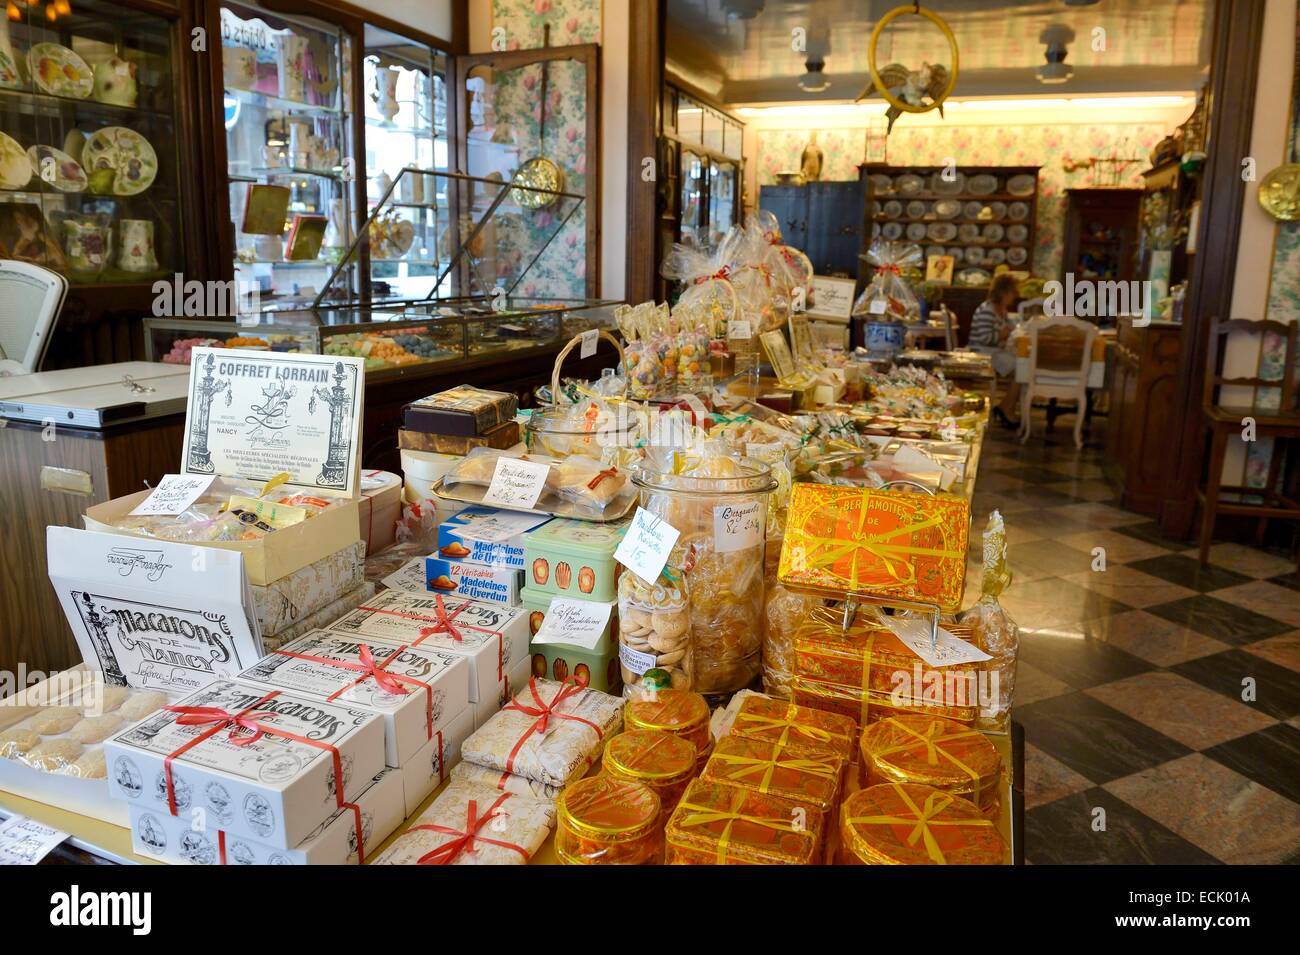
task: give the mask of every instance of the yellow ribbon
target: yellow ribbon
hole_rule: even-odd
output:
[[[913,825],[906,839],[908,847],[914,847],[918,840],[922,841],[931,860],[936,864],[943,865],[947,864],[933,831],[933,827],[993,826],[989,819],[935,819],[957,798],[952,795],[936,791],[927,796],[924,809],[920,808],[899,784],[890,784],[915,815],[911,817],[895,816],[874,816],[850,817],[846,819],[847,824],[884,825]]]
[[[928,764],[938,767],[940,754],[971,778],[973,786],[972,801],[979,805],[981,786],[981,777],[974,769],[946,750],[936,747],[934,734],[942,733],[943,725],[940,720],[932,720],[927,728],[927,735],[920,734],[894,717],[889,717],[885,722],[911,736],[925,746]],[[878,750],[871,755],[876,760],[897,753],[913,750],[917,744],[911,741]],[[960,732],[937,737],[945,742],[977,737],[983,738],[983,734],[975,730],[967,729]]]
[[[761,773],[762,777],[757,789],[764,794],[769,794],[772,779],[777,769],[786,769],[810,774],[833,780],[838,778],[837,768],[827,761],[805,758],[767,760],[755,757],[715,752],[711,758],[719,761],[745,767],[727,777],[732,780],[743,779]]]
[[[858,514],[858,525],[850,540],[835,536],[814,535],[803,529],[802,536],[811,545],[819,545],[826,549],[816,556],[810,545],[807,559],[814,568],[828,567],[847,554],[852,554],[850,589],[859,587],[859,563],[864,552],[878,559],[897,584],[908,587],[916,582],[915,567],[901,559],[904,555],[955,558],[963,556],[959,551],[933,548],[917,547],[906,544],[886,544],[888,540],[942,524],[942,517],[937,515],[920,522],[869,535],[865,533],[865,524],[871,513],[864,503]]]
[[[795,714],[795,708],[793,704],[787,708],[786,718],[780,719],[759,714],[739,713],[736,719],[736,724],[743,721],[757,723],[771,727],[782,727],[781,736],[774,742],[778,747],[788,744],[791,729],[797,729],[809,738],[827,743],[837,738],[846,739],[823,728],[800,723],[792,718]]]
[[[799,832],[793,821],[782,817],[764,817],[745,815],[734,810],[743,803],[747,794],[747,790],[735,789],[736,794],[733,798],[732,809],[727,810],[686,802],[679,803],[679,809],[684,808],[692,811],[677,821],[677,825],[683,827],[701,826],[725,820],[725,825],[718,839],[718,845],[715,857],[718,864],[725,864],[732,828],[736,822],[742,821],[775,831]]]

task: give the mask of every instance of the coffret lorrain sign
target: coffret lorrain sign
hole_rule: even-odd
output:
[[[167,541],[51,526],[47,530],[49,575],[86,663],[102,671],[108,683],[175,692],[192,692],[223,676],[232,676],[256,662],[262,656],[251,592],[240,553]]]
[[[364,379],[364,359],[332,356],[294,355],[235,349],[194,348],[192,355],[189,401],[183,456],[186,474],[216,474],[263,481],[288,472],[290,485],[337,491],[354,496],[359,483],[359,455],[355,454],[361,426]]]

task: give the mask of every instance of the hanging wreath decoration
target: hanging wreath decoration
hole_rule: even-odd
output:
[[[951,28],[938,14],[916,3],[910,6],[899,6],[885,13],[875,26],[869,41],[869,64],[872,81],[854,101],[860,101],[876,90],[890,105],[886,112],[889,133],[896,119],[904,113],[922,113],[937,109],[943,117],[943,103],[953,92],[957,80],[959,63],[958,46]],[[892,21],[907,15],[918,16],[933,23],[946,39],[951,53],[951,67],[922,63],[920,70],[910,70],[900,63],[892,63],[879,70],[877,64],[877,46],[884,30]]]

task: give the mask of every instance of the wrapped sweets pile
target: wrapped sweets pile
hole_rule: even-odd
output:
[[[698,693],[670,687],[651,691],[637,692],[628,700],[624,710],[624,723],[628,730],[646,730],[664,733],[687,741],[695,747],[696,770],[701,769],[712,751],[713,741],[710,731],[710,709],[703,696]]]
[[[999,809],[999,784],[1001,777],[1001,760],[993,744],[979,731],[941,717],[924,715],[902,714],[878,721],[866,728],[861,735],[860,783],[863,788],[886,782],[920,783],[969,800],[987,816],[994,817]]]
[[[645,302],[634,306],[619,306],[615,311],[615,319],[624,338],[624,371],[630,396],[639,399],[649,399],[662,392],[672,393],[677,378],[678,342],[668,305]]]
[[[782,267],[775,272],[769,263],[770,245],[759,228],[751,222],[748,226],[731,230],[720,245],[718,254],[727,262],[729,279],[735,290],[740,304],[741,314],[752,322],[754,334],[783,327],[789,317],[790,303],[789,273]]]
[[[667,280],[681,283],[685,286],[673,310],[689,310],[697,315],[710,335],[710,355],[728,351],[728,330],[731,320],[742,318],[740,301],[728,277],[729,269],[720,251],[710,255],[692,246],[675,243],[664,258],[660,274]]]
[[[840,862],[852,864],[1001,864],[1005,858],[1006,846],[994,823],[969,801],[926,785],[890,782],[859,790],[848,797],[840,808]]]
[[[760,672],[763,611],[763,562],[767,500],[775,485],[769,468],[757,462],[730,457],[720,443],[706,442],[693,451],[649,451],[636,475],[641,507],[679,531],[677,543],[659,580],[649,583],[628,572],[620,577],[620,619],[626,631],[642,618],[627,611],[643,606],[643,597],[650,596],[651,641],[665,642],[680,625],[684,608],[687,627],[683,660],[689,659],[681,685],[675,672],[672,686],[707,693],[732,692],[749,684]],[[650,663],[647,655],[634,669]]]

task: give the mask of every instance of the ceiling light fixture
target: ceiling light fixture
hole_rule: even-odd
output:
[[[1040,83],[1052,85],[1064,83],[1073,77],[1073,68],[1065,62],[1068,55],[1067,45],[1076,38],[1074,31],[1067,26],[1056,24],[1046,28],[1040,36],[1040,40],[1046,47],[1044,55],[1046,62],[1036,70],[1036,74]]]
[[[728,18],[734,20],[752,20],[764,11],[765,0],[723,0],[722,9]]]
[[[823,59],[810,59],[805,62],[806,72],[798,77],[798,86],[806,93],[817,93],[824,92],[831,85],[829,80],[824,73],[825,63]]]

